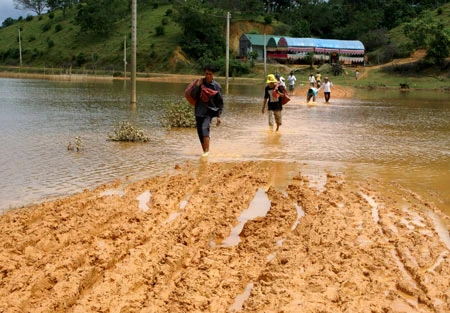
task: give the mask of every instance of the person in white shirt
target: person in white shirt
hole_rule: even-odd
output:
[[[286,88],[285,81],[284,77],[280,76],[281,75],[277,73],[276,75],[275,73],[275,77],[279,83],[279,84],[285,88]]]
[[[333,83],[329,81],[328,77],[325,77],[324,80],[323,84],[319,87],[318,91],[320,91],[322,88],[324,91],[324,96],[326,103],[328,103],[331,95],[331,88],[333,85]]]
[[[313,86],[311,87],[315,86],[316,80],[313,74],[314,73],[310,73],[308,80],[309,80],[310,86]]]
[[[287,81],[289,86],[289,90],[291,93],[294,89],[294,87],[296,80],[296,78],[293,72],[294,71],[291,71],[287,79]]]

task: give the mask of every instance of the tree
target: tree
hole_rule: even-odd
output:
[[[303,19],[298,19],[292,27],[290,32],[292,37],[311,37],[311,33],[308,21],[307,21]]]
[[[47,0],[47,4],[50,11],[53,11],[58,9],[62,9],[64,18],[66,15],[66,10],[79,1],[75,0]]]
[[[47,7],[47,1],[45,0],[13,0],[14,3],[16,8],[20,10],[29,10],[34,12],[38,15],[41,15],[43,12]]]
[[[15,21],[13,18],[9,17],[5,19],[2,24],[2,27],[7,27],[12,25],[16,22]]]
[[[261,14],[262,11],[263,13],[264,7],[262,1],[258,0],[249,0],[245,1],[240,1],[241,5],[241,12],[247,16],[257,16]]]
[[[86,0],[78,5],[78,13],[75,19],[76,23],[80,26],[81,31],[91,32],[98,35],[109,35],[113,30],[114,23],[125,16],[129,13],[128,0]]]
[[[405,36],[412,40],[414,48],[423,48],[427,50],[426,59],[429,63],[442,65],[447,57],[450,55],[450,31],[447,29],[442,21],[435,21],[430,12],[425,12],[420,18],[405,25],[404,30]]]
[[[176,22],[180,25],[183,30],[183,35],[180,44],[184,52],[191,57],[197,60],[201,58],[206,59],[216,60],[225,54],[225,49],[224,26],[226,19],[226,13],[219,10],[215,10],[211,8],[203,8],[197,0],[188,0],[184,2],[179,2],[175,8],[177,12],[174,18]]]
[[[444,28],[441,20],[433,30],[432,34],[427,51],[426,58],[431,63],[439,65],[443,65],[445,60],[450,54],[450,31]]]
[[[418,49],[422,48],[426,49],[428,44],[429,37],[428,36],[435,24],[431,15],[427,13],[428,14],[423,14],[417,19],[409,23],[405,24],[403,29],[405,36],[412,40],[414,48]]]

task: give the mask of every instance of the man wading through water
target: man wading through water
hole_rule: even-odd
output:
[[[210,129],[211,121],[215,116],[217,119],[216,125],[219,126],[221,122],[220,118],[223,108],[223,100],[221,87],[219,83],[214,80],[215,68],[211,65],[206,65],[204,69],[205,78],[200,78],[191,90],[191,96],[196,100],[195,105],[195,112],[197,133],[203,149],[203,156],[208,156],[210,144]]]

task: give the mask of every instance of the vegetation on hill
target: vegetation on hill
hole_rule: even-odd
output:
[[[235,58],[238,53],[238,38],[245,32],[301,37],[310,37],[360,40],[365,44],[368,60],[371,65],[384,63],[400,57],[407,57],[417,48],[426,50],[424,67],[439,65],[439,70],[446,70],[446,59],[450,52],[450,5],[447,0],[435,1],[417,1],[399,0],[386,2],[377,0],[351,1],[250,0],[244,1],[200,0],[138,0],[137,31],[137,72],[158,72],[189,73],[200,70],[205,63],[214,63],[220,70],[225,68],[226,12],[231,12],[231,30],[238,33],[231,33],[230,52],[230,71],[233,76],[247,75],[254,71],[253,64],[240,62]],[[19,66],[21,60],[23,66],[39,68],[59,67],[71,72],[115,72],[121,76],[124,69],[124,55],[129,60],[131,31],[130,0],[38,0],[13,0],[24,5],[35,2],[40,4],[45,3],[48,13],[40,14],[43,10],[39,7],[39,15],[14,20],[9,18],[4,21],[0,30],[0,64],[7,66]]]

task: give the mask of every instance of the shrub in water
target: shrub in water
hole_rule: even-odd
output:
[[[72,142],[69,142],[67,148],[67,150],[71,151],[75,151],[78,152],[82,150],[84,145],[83,144],[81,139],[78,135],[76,138],[75,136],[75,144],[72,144]]]
[[[169,102],[164,104],[165,112],[160,121],[163,126],[169,129],[173,127],[188,128],[195,128],[196,124],[193,108],[187,101],[183,100],[177,102]]]
[[[148,136],[141,130],[134,126],[128,121],[124,121],[114,128],[113,133],[109,133],[108,136],[109,140],[116,141],[139,142],[149,142],[150,140]]]

